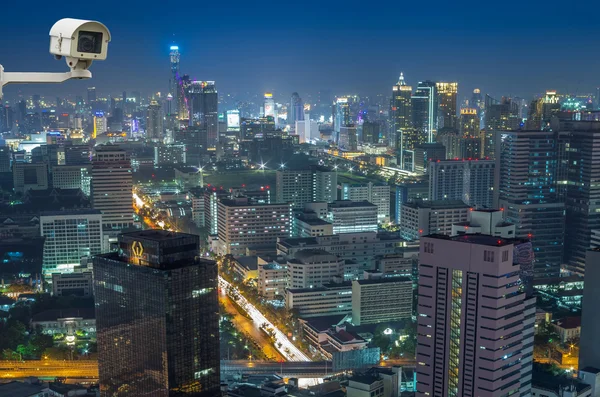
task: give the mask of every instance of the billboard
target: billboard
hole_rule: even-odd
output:
[[[240,127],[240,116],[239,111],[227,111],[227,128],[230,129],[239,129]]]

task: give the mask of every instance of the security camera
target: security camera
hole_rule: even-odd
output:
[[[73,70],[87,70],[94,60],[105,60],[107,56],[107,50],[111,37],[110,33],[106,26],[101,22],[68,18],[60,20],[54,24],[50,31],[50,53],[54,55],[56,59],[61,59],[64,55],[67,65]]]

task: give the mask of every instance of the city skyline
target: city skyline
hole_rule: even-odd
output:
[[[459,81],[459,99],[467,98],[475,87],[494,96],[508,95],[529,98],[548,89],[579,94],[591,93],[598,83],[592,71],[600,65],[600,58],[586,50],[593,42],[593,13],[579,10],[584,4],[564,10],[536,6],[537,1],[521,5],[520,18],[513,17],[513,10],[493,10],[485,6],[454,9],[452,5],[434,4],[427,27],[423,28],[421,11],[419,5],[383,3],[380,9],[360,12],[353,7],[332,7],[328,11],[308,2],[300,9],[280,4],[267,13],[243,3],[213,4],[201,6],[181,5],[193,15],[199,13],[213,15],[198,25],[176,22],[180,14],[162,7],[128,8],[116,12],[117,3],[111,1],[101,9],[85,3],[78,4],[66,15],[100,20],[108,26],[115,38],[111,45],[107,61],[96,64],[92,70],[94,77],[90,82],[69,82],[57,88],[39,85],[8,87],[5,94],[11,98],[19,94],[74,95],[83,92],[90,84],[107,93],[127,91],[167,92],[169,71],[168,48],[174,41],[181,49],[181,70],[193,79],[216,81],[222,93],[272,91],[287,98],[295,90],[304,98],[323,88],[335,93],[354,92],[370,96],[387,92],[403,71],[408,84],[416,86],[419,81]],[[56,10],[34,0],[32,6],[45,11],[24,19],[20,17],[18,8],[4,10],[6,21],[0,28],[0,47],[5,55],[1,61],[7,71],[22,70],[58,71],[64,69],[64,64],[54,61],[47,51],[47,32],[54,21],[64,16],[64,10]],[[542,30],[545,38],[539,45],[531,46],[525,38],[538,32],[560,16],[563,31]],[[568,45],[570,57],[548,60],[548,54]],[[14,30],[25,32],[25,39],[14,40]],[[402,23],[396,23],[392,15],[403,14]],[[142,38],[143,54],[136,48]],[[350,22],[358,18],[361,22],[359,27]],[[274,35],[268,33],[275,30],[285,33]],[[15,57],[9,54],[25,54]]]

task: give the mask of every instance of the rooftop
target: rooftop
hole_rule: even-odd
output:
[[[398,283],[411,283],[412,285],[412,280],[408,277],[388,277],[384,278],[377,279],[356,280],[356,282],[360,285],[375,285],[379,284]]]
[[[91,319],[95,319],[95,308],[82,308],[80,309],[56,309],[44,311],[33,316],[32,321],[36,322],[57,321],[58,319],[73,318]]]
[[[341,200],[337,200],[332,203],[328,204],[329,209],[330,208],[347,208],[370,207],[377,207],[376,205],[371,203],[367,201],[361,201]]]
[[[126,237],[132,237],[141,239],[146,240],[159,242],[170,241],[192,237],[197,238],[199,236],[190,234],[177,232],[173,232],[165,230],[159,229],[150,229],[148,230],[136,231],[132,232],[122,233],[121,236]]]
[[[0,397],[29,397],[48,390],[48,388],[42,384],[32,384],[21,382],[14,381],[4,384],[0,384]]]
[[[234,259],[235,261],[245,268],[249,270],[257,270],[258,268],[258,257],[254,256],[235,256]]]
[[[309,225],[314,226],[326,225],[330,225],[331,223],[319,218],[311,218],[300,215],[297,219],[298,220],[303,222]]]
[[[445,209],[466,209],[471,207],[467,205],[462,201],[460,200],[435,200],[431,201],[427,200],[415,200],[410,202],[404,203],[401,205],[411,208],[416,208]]]
[[[40,213],[40,216],[68,216],[91,215],[102,215],[102,211],[90,208],[85,208],[83,209],[77,209],[62,211],[45,211]]]
[[[324,284],[320,287],[310,288],[292,288],[287,290],[288,292],[293,293],[321,292],[334,291],[332,290],[344,289],[351,290],[352,285],[350,281],[346,282],[338,283],[330,283]]]
[[[434,234],[423,237],[444,240],[449,240],[466,243],[480,245],[492,246],[497,247],[513,245],[522,243],[524,241],[522,239],[514,238],[505,238],[481,234],[467,234],[456,236],[450,236],[438,234]]]

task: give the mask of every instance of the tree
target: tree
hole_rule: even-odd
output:
[[[70,349],[65,346],[59,346],[55,347],[52,347],[45,349],[43,354],[49,358],[47,359],[56,360],[65,360],[69,358],[70,358]]]
[[[47,348],[53,347],[53,337],[50,335],[40,333],[35,335],[31,339],[30,344],[32,348],[32,352],[36,357],[40,357]]]

